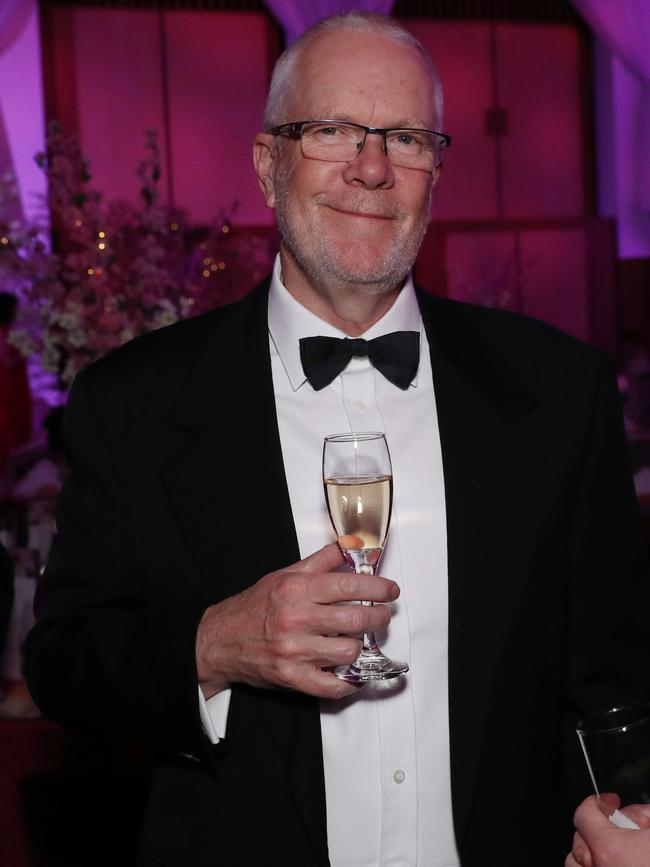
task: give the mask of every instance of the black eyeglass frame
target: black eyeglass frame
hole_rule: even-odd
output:
[[[340,124],[364,130],[363,140],[359,143],[357,153],[363,150],[368,134],[381,135],[383,139],[383,146],[384,154],[388,156],[387,134],[391,132],[401,132],[426,133],[437,136],[442,140],[439,150],[447,149],[451,144],[451,136],[437,131],[427,129],[402,127],[386,128],[378,128],[368,127],[360,124],[339,119],[330,119],[326,118],[285,123],[271,128],[270,133],[275,136],[280,135],[299,140],[302,136],[302,128],[308,124]]]

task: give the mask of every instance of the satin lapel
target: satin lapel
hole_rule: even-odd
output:
[[[532,478],[538,474],[536,440],[539,435],[535,421],[536,397],[498,352],[454,305],[428,296],[419,296],[430,347],[444,470],[448,547],[449,605],[449,689],[452,791],[456,832],[461,837],[469,815],[475,778],[478,771],[492,683],[497,671],[508,625],[514,615],[536,521],[536,504],[531,502]]]
[[[267,319],[268,282],[225,311],[168,418],[178,442],[178,454],[165,470],[165,483],[168,499],[205,586],[206,606],[243,590],[267,573],[299,560],[299,551],[284,470],[272,382]],[[312,781],[318,766],[322,777],[322,752],[317,700],[305,697],[270,698],[267,690],[257,705],[286,761],[289,782],[298,813],[317,851],[326,852],[324,791],[310,790],[304,769],[310,769]],[[303,721],[301,738],[296,737],[297,716]]]

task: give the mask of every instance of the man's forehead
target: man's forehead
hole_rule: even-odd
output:
[[[361,123],[358,114],[345,111],[341,111],[335,108],[328,108],[326,103],[313,116],[301,118],[301,120],[327,120],[354,123]],[[420,128],[428,122],[420,116],[412,115],[396,115],[390,118],[390,128],[399,129]]]
[[[428,125],[433,112],[433,85],[430,73],[420,53],[414,46],[399,42],[380,33],[341,30],[322,34],[304,49],[298,61],[298,73],[294,80],[294,90],[289,101],[293,109],[292,116],[297,111],[301,119],[323,118],[360,122],[359,111],[365,113],[379,109],[385,116],[385,124],[396,127]]]

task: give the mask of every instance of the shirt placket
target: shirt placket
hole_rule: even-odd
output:
[[[365,687],[375,693],[375,706],[380,750],[381,811],[379,850],[380,854],[379,867],[417,867],[417,780],[414,729],[405,737],[405,727],[413,725],[413,711],[410,693],[393,680]],[[385,431],[385,425],[378,399],[377,379],[379,375],[366,358],[352,360],[341,376],[343,401],[351,431]],[[401,560],[398,546],[392,546],[390,571],[384,572],[399,581],[401,574]],[[393,621],[392,628],[404,628],[404,624]],[[392,532],[397,530],[395,513]]]

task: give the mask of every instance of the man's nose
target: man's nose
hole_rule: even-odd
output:
[[[360,152],[345,168],[343,174],[344,180],[351,185],[362,186],[371,189],[392,187],[394,183],[394,174],[392,165],[385,151],[385,143],[382,135],[367,134]]]

